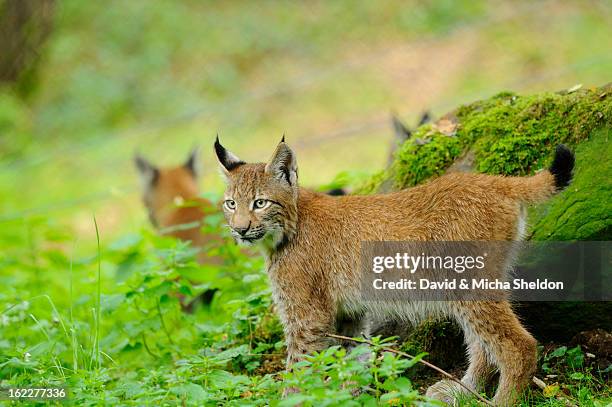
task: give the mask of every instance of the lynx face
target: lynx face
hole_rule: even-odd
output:
[[[296,226],[293,220],[297,211],[297,168],[294,154],[282,140],[268,164],[246,164],[222,146],[217,139],[215,143],[215,150],[227,183],[224,199],[223,208],[226,220],[230,228],[232,235],[238,243],[249,245],[263,241],[269,238],[274,246],[281,244],[285,238],[287,232]]]
[[[198,150],[194,149],[183,165],[171,168],[159,168],[140,155],[134,156],[134,162],[139,173],[142,189],[142,199],[148,212],[151,223],[156,227],[164,227],[168,226],[167,218],[174,213],[179,204],[198,196],[198,174],[199,165],[197,161]]]

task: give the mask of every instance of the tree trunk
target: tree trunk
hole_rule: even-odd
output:
[[[41,55],[41,51],[52,30],[53,22],[54,0],[5,0],[0,2],[0,83],[12,85],[22,85],[20,90],[27,92],[32,87],[36,73],[36,68]]]

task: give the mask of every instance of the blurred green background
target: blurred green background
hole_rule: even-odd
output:
[[[411,125],[425,109],[438,116],[461,104],[507,90],[523,93],[570,88],[578,83],[591,87],[609,81],[612,70],[612,3],[605,1],[420,1],[352,2],[155,1],[147,0],[91,2],[77,0],[45,1],[48,33],[34,51],[34,67],[0,88],[0,226],[38,216],[73,227],[78,235],[93,237],[92,214],[96,213],[103,237],[140,228],[147,220],[141,205],[132,157],[136,149],[160,165],[179,164],[196,143],[202,147],[203,174],[202,189],[218,195],[222,188],[211,146],[217,132],[226,146],[248,162],[266,160],[283,132],[297,153],[302,185],[315,186],[330,182],[339,171],[371,173],[384,167],[391,141],[390,112],[394,111]]]

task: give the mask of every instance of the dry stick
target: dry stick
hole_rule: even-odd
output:
[[[418,358],[418,362],[428,367],[445,376],[451,380],[457,383],[472,394],[479,400],[489,406],[494,406],[491,402],[487,400],[479,394],[467,386],[458,379],[449,373],[425,360]],[[333,338],[352,341],[358,343],[365,343],[370,345],[379,347],[380,349],[406,357],[410,359],[415,359],[415,357],[409,354],[387,346],[382,346],[365,339],[358,339],[345,336],[327,333],[327,336]]]

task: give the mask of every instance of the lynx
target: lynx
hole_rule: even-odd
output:
[[[142,187],[142,198],[149,215],[150,222],[162,233],[191,243],[194,248],[202,249],[217,241],[217,237],[204,234],[200,230],[205,216],[213,211],[219,210],[209,201],[199,197],[198,177],[199,173],[198,156],[198,149],[194,149],[184,164],[170,168],[158,168],[140,155],[135,156],[134,161],[140,175]],[[183,311],[192,312],[196,302],[211,303],[215,290],[207,290],[198,298],[190,303],[185,303],[181,297]],[[206,255],[205,251],[201,250],[196,257],[200,264],[218,264],[220,260]]]
[[[497,405],[510,405],[528,383],[536,367],[536,341],[521,324],[506,301],[450,301],[408,302],[398,309],[390,310],[388,304],[367,302],[361,298],[359,277],[360,245],[361,241],[461,241],[466,240],[495,241],[520,239],[524,232],[524,205],[545,200],[570,183],[575,157],[566,147],[558,145],[551,168],[530,177],[509,177],[462,173],[454,173],[439,177],[423,185],[393,193],[365,196],[347,196],[333,197],[298,187],[297,157],[282,138],[268,163],[247,164],[222,146],[217,138],[214,148],[227,184],[223,206],[226,219],[237,242],[245,245],[261,244],[267,259],[267,270],[277,310],[283,324],[288,353],[287,368],[307,354],[335,343],[325,334],[334,332],[338,317],[348,314],[356,318],[367,313],[382,315],[394,313],[407,323],[432,315],[453,317],[464,331],[468,350],[469,366],[462,380],[466,385],[478,390],[492,372],[499,369],[499,382],[493,401]],[[441,381],[430,387],[428,395],[453,404],[462,388],[453,382]]]
[[[397,151],[404,142],[412,137],[413,130],[402,122],[396,114],[392,114],[391,119],[394,137],[392,141],[390,150],[388,155],[387,166],[390,166],[394,159]],[[415,129],[425,124],[429,123],[432,119],[429,112],[427,110],[421,114],[419,121],[415,127]]]

